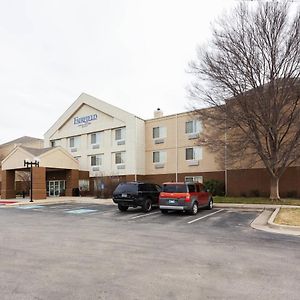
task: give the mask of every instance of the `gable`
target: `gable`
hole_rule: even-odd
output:
[[[57,139],[69,136],[73,136],[85,134],[92,132],[104,130],[111,128],[120,127],[126,124],[117,118],[107,114],[91,106],[84,103],[66,120],[50,138],[53,139]]]

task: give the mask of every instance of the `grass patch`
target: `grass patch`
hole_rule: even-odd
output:
[[[277,224],[283,225],[300,226],[300,209],[296,208],[281,208],[274,221]]]
[[[259,204],[286,205],[299,205],[300,207],[300,199],[282,199],[278,201],[273,201],[268,198],[260,197],[229,197],[213,196],[215,204],[216,203],[228,203],[247,204]]]

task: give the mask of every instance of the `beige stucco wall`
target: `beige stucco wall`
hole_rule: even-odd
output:
[[[202,156],[199,160],[199,165],[195,166],[190,166],[185,158],[185,150],[190,147],[197,146],[198,139],[189,139],[189,135],[185,133],[185,124],[186,122],[194,119],[194,117],[187,113],[180,113],[182,114],[167,116],[149,120],[146,121],[146,135],[145,133],[146,141],[146,174],[156,174],[177,173],[186,173],[219,171],[223,169],[215,159],[215,154],[210,152],[207,148],[201,147]],[[164,151],[168,154],[164,168],[156,169],[152,159],[153,151]],[[166,127],[166,138],[164,138],[164,143],[160,144],[155,144],[152,133],[154,127]]]

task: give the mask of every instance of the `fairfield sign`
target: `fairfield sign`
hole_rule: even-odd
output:
[[[89,115],[81,117],[75,117],[74,120],[74,125],[76,125],[84,127],[89,125],[93,121],[97,120],[98,117],[97,114],[91,114],[93,115]]]

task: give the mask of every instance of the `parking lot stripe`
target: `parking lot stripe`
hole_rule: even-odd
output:
[[[132,219],[136,219],[149,216],[156,214],[160,214],[160,212],[152,212],[154,213],[149,213],[136,216],[129,218]]]
[[[209,214],[193,220],[188,222],[188,224],[191,224],[195,222],[211,216],[218,213],[222,211],[224,211],[224,209],[221,209],[219,210]]]

